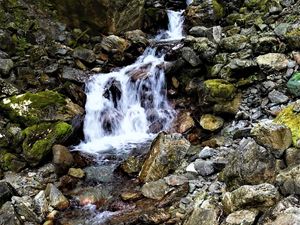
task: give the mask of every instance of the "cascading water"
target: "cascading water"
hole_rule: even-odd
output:
[[[111,149],[120,150],[124,150],[138,143],[144,142],[160,131],[168,129],[175,115],[174,111],[170,106],[166,98],[166,93],[164,67],[164,56],[158,54],[155,48],[147,48],[142,56],[133,64],[116,71],[106,74],[100,74],[93,76],[86,86],[87,101],[86,106],[86,114],[84,124],[84,129],[85,141],[78,146],[78,149],[91,153],[99,152]],[[182,15],[184,11],[178,12],[168,10],[169,24],[168,31],[162,33],[156,37],[156,40],[179,40],[183,38],[183,25],[184,19]]]

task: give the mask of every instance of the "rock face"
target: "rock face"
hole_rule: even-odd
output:
[[[259,184],[265,182],[274,182],[276,173],[275,172],[275,159],[269,151],[263,147],[258,145],[253,139],[249,138],[241,141],[239,146],[239,150],[235,152],[232,158],[224,169],[222,173],[221,177],[225,182],[230,189],[235,188],[241,185],[246,184]]]
[[[238,209],[242,209],[246,208],[257,207],[263,209],[266,207],[270,207],[276,204],[279,199],[280,196],[278,191],[277,190],[274,186],[270,184],[265,183],[260,185],[252,186],[246,185],[239,188],[232,192],[228,192],[224,194],[222,202],[223,202],[224,208],[226,212],[232,212]]]
[[[179,134],[175,134],[169,135],[162,133],[160,133],[157,138],[153,142],[149,154],[146,160],[143,165],[139,175],[139,179],[143,182],[155,181],[166,176],[170,170],[175,170],[180,163],[183,158],[186,154],[191,144],[183,137]]]
[[[82,0],[78,1],[74,0],[56,0],[54,5],[57,7],[58,13],[66,23],[73,27],[81,27],[85,29],[89,28],[91,32],[118,33],[125,31],[137,29],[141,28],[144,12],[143,13],[144,0],[137,0],[139,1],[132,0],[128,1],[116,0],[94,0],[90,1],[86,0]]]
[[[270,149],[275,156],[280,157],[288,147],[290,147],[292,143],[292,134],[289,128],[283,125],[276,124],[271,122],[272,121],[268,121],[266,122],[262,122],[256,125],[251,131],[251,133],[254,137],[257,143]]]
[[[58,93],[53,91],[44,91],[34,94],[27,92],[26,94],[15,96],[9,98],[3,99],[0,103],[0,109],[4,111],[8,116],[11,120],[17,123],[22,123],[27,126],[33,125],[40,122],[49,121],[47,122],[60,120],[65,121],[69,121],[77,115],[83,115],[83,109],[79,106],[75,104],[69,99]]]

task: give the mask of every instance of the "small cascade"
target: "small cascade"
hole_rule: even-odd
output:
[[[106,74],[99,74],[92,77],[86,85],[87,102],[86,103],[86,114],[84,122],[84,130],[85,140],[76,148],[91,153],[101,152],[112,149],[123,151],[132,147],[136,144],[144,142],[149,139],[162,130],[168,130],[175,115],[175,112],[169,104],[166,97],[167,92],[166,87],[164,69],[164,55],[157,52],[155,48],[147,48],[142,56],[133,64],[116,71]],[[168,10],[169,22],[168,30],[158,35],[155,40],[179,40],[183,38],[183,11],[179,12]]]

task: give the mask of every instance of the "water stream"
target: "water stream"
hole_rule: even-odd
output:
[[[152,139],[154,135],[161,131],[170,128],[171,123],[175,116],[175,112],[169,104],[166,97],[166,86],[164,68],[164,55],[157,51],[157,49],[148,47],[145,51],[143,55],[139,57],[135,63],[118,70],[105,74],[97,74],[90,79],[86,86],[87,101],[85,106],[86,112],[84,123],[84,133],[85,139],[77,148],[84,152],[93,153],[99,153],[107,150],[124,151],[133,147],[137,144]],[[167,31],[160,32],[155,39],[157,41],[171,41],[183,39],[183,24],[184,22],[183,11],[176,12],[168,9],[169,26]]]

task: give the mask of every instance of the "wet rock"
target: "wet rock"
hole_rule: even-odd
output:
[[[276,90],[271,91],[268,95],[268,97],[272,103],[275,103],[280,104],[288,102],[289,98],[289,97],[283,94],[283,93]]]
[[[56,209],[63,210],[69,207],[69,202],[67,198],[52,184],[48,184],[46,189],[45,192],[46,195],[49,199],[49,204],[55,208]]]
[[[62,1],[56,0],[53,5],[57,10],[59,15],[66,23],[72,27],[80,27],[84,30],[88,29],[98,34],[99,31],[103,33],[118,33],[130,30],[141,29],[142,23],[144,16],[144,7],[145,1],[143,0],[134,1],[132,0],[124,2],[115,0],[111,1],[97,0],[99,1],[84,1],[78,2],[70,0],[64,0]]]
[[[232,213],[229,215],[228,216],[222,224],[223,225],[241,225],[239,224],[248,225],[254,225],[259,212],[258,210],[241,210]]]
[[[24,124],[27,126],[33,125],[41,122],[48,121],[56,121],[58,120],[69,121],[78,115],[83,115],[84,110],[79,106],[75,104],[69,99],[58,93],[53,91],[44,91],[33,94],[33,93],[28,92],[22,95],[19,95],[8,98],[3,99],[0,103],[0,109],[3,110],[3,113],[7,114],[10,119],[15,122]]]
[[[139,179],[144,182],[154,181],[164,177],[168,174],[170,170],[175,170],[182,160],[186,154],[191,144],[183,137],[179,134],[175,134],[169,135],[162,133],[161,132],[153,142],[146,160],[143,165],[139,175]]]
[[[143,31],[139,30],[132,30],[134,31],[129,31],[125,32],[125,37],[127,40],[131,40],[129,41],[134,45],[146,47],[149,43],[147,37],[146,39],[146,35]]]
[[[61,78],[68,81],[74,81],[80,83],[85,83],[85,80],[86,82],[88,78],[88,74],[81,70],[76,69],[71,67],[66,67],[68,66],[64,67],[61,76]]]
[[[45,218],[47,214],[49,209],[48,210],[49,205],[47,200],[46,198],[45,191],[41,191],[34,197],[33,202],[34,200],[34,206],[36,213],[42,217],[43,220]]]
[[[0,73],[1,77],[7,77],[9,74],[11,70],[14,66],[14,64],[12,60],[10,59],[1,59],[0,57]]]
[[[299,97],[300,95],[300,73],[297,73],[293,74],[292,78],[288,81],[287,85],[288,91],[297,97]]]
[[[164,196],[172,190],[172,188],[168,186],[165,180],[161,179],[160,180],[146,183],[142,186],[141,191],[143,195],[144,196],[155,200],[159,200],[163,199]]]
[[[223,197],[222,201],[224,208],[227,213],[235,211],[241,209],[250,208],[254,206],[262,210],[271,207],[277,203],[280,197],[279,193],[276,188],[272,185],[267,183],[257,185],[253,186],[248,185],[242,186],[232,192],[226,192]]]
[[[93,182],[100,183],[100,182],[104,183],[108,183],[114,181],[115,177],[113,173],[113,172],[115,169],[115,165],[100,165],[98,166],[91,166],[84,168],[84,173],[85,171],[86,176],[85,180],[88,182]],[[101,174],[101,176],[98,175]]]
[[[186,132],[195,126],[195,123],[189,112],[186,112],[179,114],[178,118],[177,118],[175,123],[176,131],[179,133],[184,133]]]
[[[273,183],[275,180],[276,173],[275,170],[275,159],[273,155],[269,151],[263,147],[258,145],[252,138],[245,138],[240,141],[238,149],[234,152],[228,163],[222,172],[220,178],[225,181],[227,187],[231,190],[241,185],[248,184],[258,184],[266,182]]]
[[[137,173],[141,170],[143,163],[143,161],[138,157],[131,156],[123,163],[122,163],[121,167],[123,171],[129,174]]]
[[[108,187],[98,186],[94,186],[96,187],[81,188],[77,190],[74,191],[77,191],[73,194],[72,195],[77,197],[79,199],[79,203],[82,207],[83,206],[91,204],[95,205],[99,207],[104,206],[112,197]]]
[[[297,102],[292,103],[286,107],[282,109],[275,119],[274,122],[280,124],[282,124],[286,126],[291,129],[292,135],[293,144],[295,147],[299,147],[300,146],[298,142],[300,139],[300,116],[299,112],[300,106],[300,101],[295,101]]]
[[[38,217],[38,215],[34,212],[34,208],[32,199],[28,196],[19,197],[15,196],[13,197],[12,198],[12,203],[14,206],[16,212],[19,217],[20,218],[21,218],[23,222],[30,222],[34,224],[40,224],[42,221],[42,219]]]
[[[93,51],[82,47],[78,47],[74,49],[73,56],[75,58],[82,60],[87,63],[91,63],[95,62],[96,58],[96,56]]]
[[[71,135],[72,131],[72,126],[64,122],[58,122],[53,124],[49,123],[43,123],[26,128],[22,133],[24,137],[24,141],[22,146],[24,155],[26,160],[32,165],[36,165],[42,161],[51,151],[53,145],[59,143],[65,142],[70,135]],[[58,159],[57,155],[55,159]]]
[[[188,47],[185,47],[181,49],[181,51],[183,59],[187,61],[192,67],[196,67],[200,65],[201,64],[201,60],[200,59],[197,55],[193,50],[194,49],[192,49]]]
[[[217,45],[213,42],[208,39],[203,37],[195,38],[191,36],[188,36],[185,40],[185,42],[189,43],[189,44],[194,51],[198,54],[201,59],[208,61],[212,61],[217,52]]]
[[[269,53],[267,54],[258,56],[256,59],[256,61],[260,68],[261,69],[264,71],[270,71],[268,70],[276,71],[280,71],[286,69],[288,65],[288,61],[286,56],[284,54],[276,53]]]
[[[1,207],[0,212],[0,224],[3,225],[21,225],[21,222],[20,222],[12,204],[10,203],[12,202],[7,202]]]
[[[233,52],[237,52],[245,48],[246,48],[247,45],[249,41],[248,37],[244,35],[237,34],[232,36],[224,38],[220,41],[220,47],[224,49],[226,51]]]
[[[300,207],[299,200],[292,196],[290,196],[280,201],[275,207],[271,209],[260,218],[258,222],[259,225],[280,225],[284,224],[288,225],[299,224],[300,222],[299,214],[300,212]]]
[[[278,174],[276,178],[276,183],[279,187],[281,192],[285,195],[294,194],[299,194],[300,192],[300,182],[298,178],[300,173],[300,166],[298,165],[290,167],[289,167]]]
[[[204,114],[206,115],[202,115],[200,119],[200,124],[203,129],[211,131],[215,131],[218,130],[223,127],[224,121],[221,117],[219,117],[209,114]]]
[[[6,182],[0,182],[0,206],[1,206],[5,203],[11,200],[12,196],[17,195],[16,191],[15,190],[11,185],[10,183]]]
[[[62,174],[66,172],[72,165],[74,162],[73,156],[72,155],[69,150],[69,149],[64,146],[60,145],[54,145],[52,148],[53,160],[52,160],[56,167],[58,174]]]
[[[85,174],[85,173],[82,169],[78,168],[70,168],[68,172],[68,175],[72,177],[81,179],[84,178]]]
[[[123,53],[129,46],[128,42],[124,39],[120,37],[113,35],[109,35],[111,36],[104,37],[101,43],[101,47],[107,52],[112,53],[118,52]]]
[[[283,155],[284,151],[291,146],[292,142],[292,134],[290,129],[286,126],[278,124],[273,123],[270,121],[266,121],[260,123],[253,127],[251,131],[251,135],[253,136],[257,143],[267,148],[269,148],[274,155],[279,158]]]

